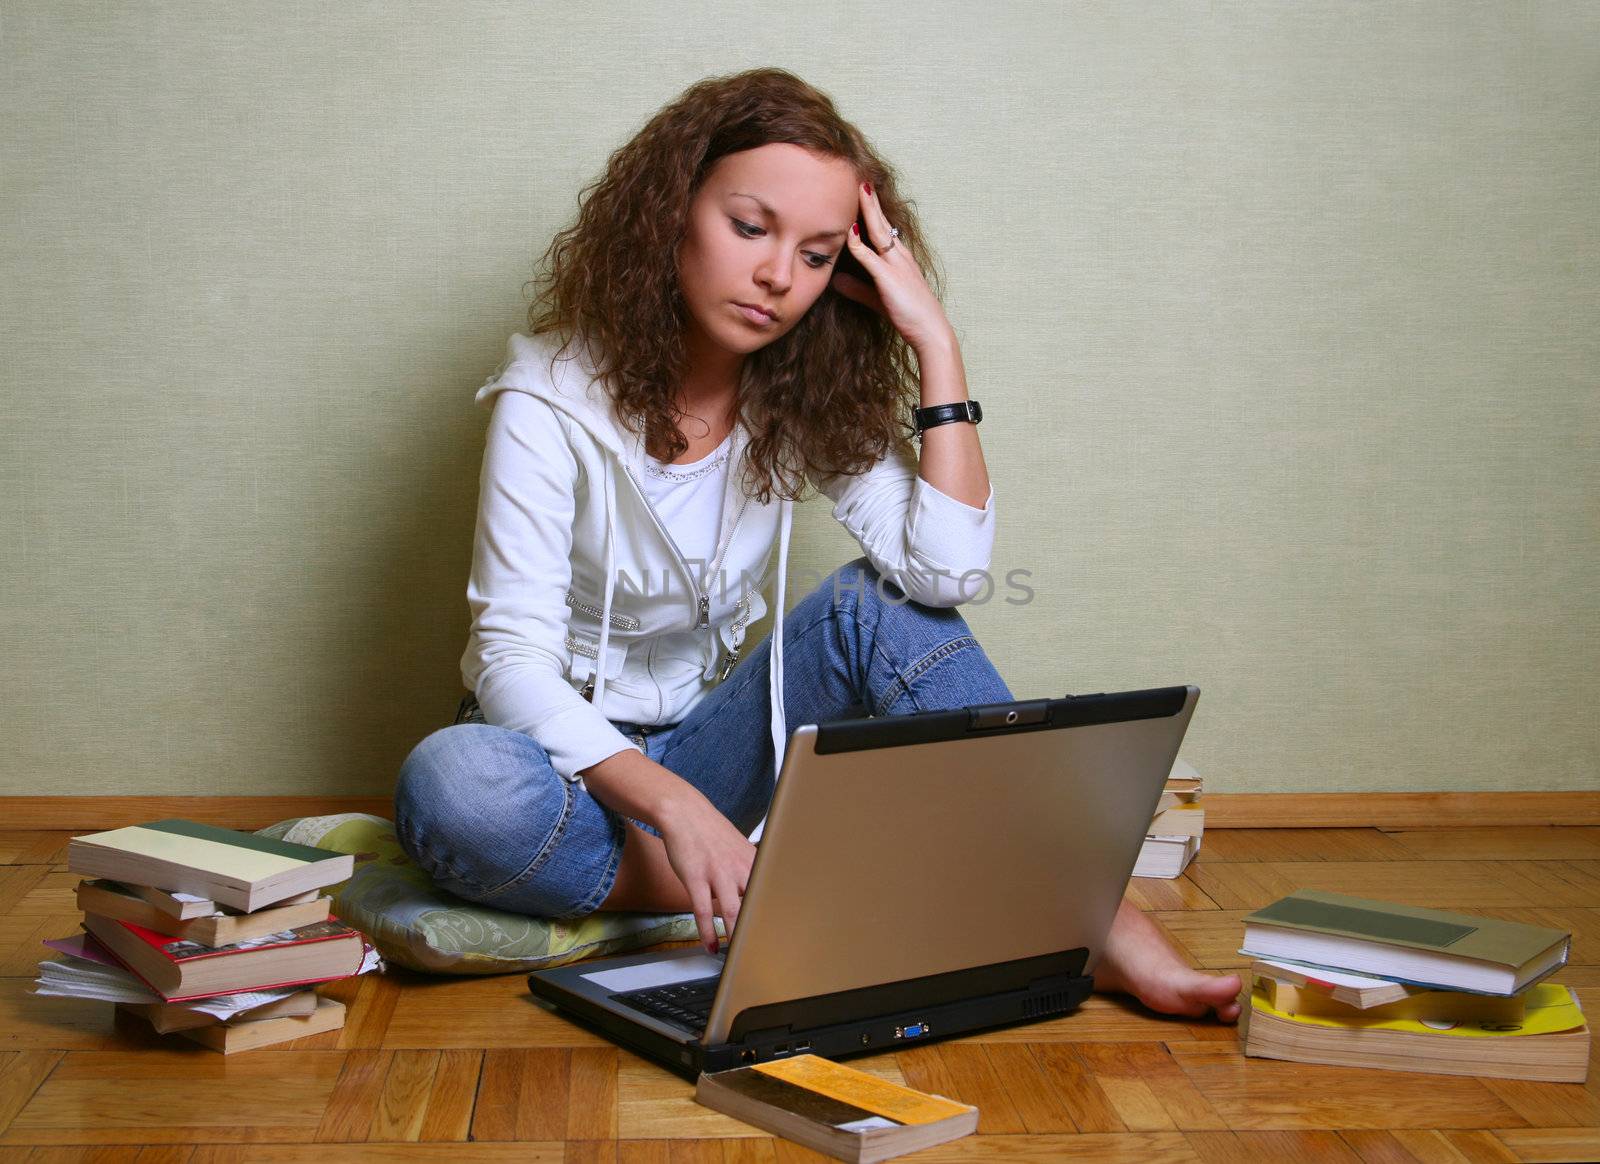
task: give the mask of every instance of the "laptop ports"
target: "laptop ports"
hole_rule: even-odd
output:
[[[773,1051],[774,1056],[781,1055],[789,1054],[789,1044],[786,1043],[775,1045]]]

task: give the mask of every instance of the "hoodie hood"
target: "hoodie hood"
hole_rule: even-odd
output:
[[[617,489],[629,489],[647,510],[650,504],[637,484],[647,458],[643,437],[621,424],[610,397],[579,341],[572,343],[560,359],[553,359],[560,343],[552,336],[511,335],[504,363],[475,394],[478,406],[492,408],[494,395],[503,390],[521,391],[540,398],[567,416],[607,452],[601,484],[606,512],[604,556],[604,592],[600,622],[600,659],[607,657],[616,572]],[[788,740],[783,705],[783,624],[788,553],[792,523],[792,501],[781,498],[777,538],[778,556],[769,675],[770,725],[775,761],[775,777],[781,770]],[[749,434],[742,420],[734,425],[729,456],[729,488],[737,490]],[[736,507],[725,503],[717,544],[722,547],[731,533]],[[593,706],[603,709],[607,668],[595,669]],[[751,839],[758,839],[763,828],[759,824]],[[715,661],[706,678],[715,674]]]

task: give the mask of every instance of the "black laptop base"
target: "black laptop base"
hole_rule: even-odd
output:
[[[738,1040],[709,1047],[698,1041],[681,1043],[531,974],[528,985],[537,1002],[660,1063],[692,1082],[701,1072],[717,1071],[809,1052],[831,1060],[879,1052],[901,1046],[1034,1021],[1074,1011],[1093,990],[1092,976],[1081,973],[1088,952],[1082,949],[835,995],[758,1008],[740,1015],[733,1028]],[[1044,971],[1022,987],[886,1012],[880,1009],[872,1018],[846,1018],[840,1010],[847,997],[858,1006],[916,987],[923,998],[936,998],[941,991],[927,992],[926,985],[941,979],[954,992],[982,977],[1009,978],[1030,970]]]

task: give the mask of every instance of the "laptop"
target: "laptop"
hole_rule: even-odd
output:
[[[833,1059],[1061,1015],[1075,1009],[1092,989],[1092,973],[1199,696],[1196,686],[1178,687],[1072,696],[798,726],[792,731],[733,937],[716,956],[697,946],[593,960],[532,972],[527,980],[535,1001],[687,1077],[807,1052]]]

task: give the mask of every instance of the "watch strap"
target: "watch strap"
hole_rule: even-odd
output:
[[[982,409],[976,400],[963,401],[913,409],[913,428],[919,436],[926,429],[940,425],[960,421],[966,421],[977,425],[982,419]]]

